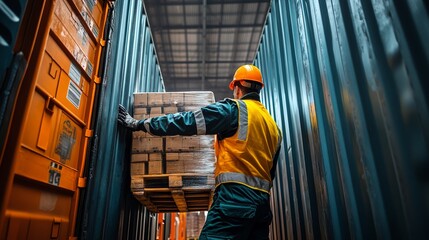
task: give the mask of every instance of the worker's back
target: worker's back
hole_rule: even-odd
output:
[[[216,142],[217,167],[216,165],[215,177],[228,172],[237,173],[241,173],[245,175],[259,178],[271,183],[270,171],[273,165],[273,159],[280,143],[280,133],[276,124],[266,109],[259,101],[251,100],[237,100],[239,111],[238,117],[239,126],[236,133],[232,136]],[[250,187],[268,192],[268,189],[259,189],[259,187],[250,185]]]

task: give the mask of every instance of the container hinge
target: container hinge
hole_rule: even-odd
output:
[[[85,131],[85,137],[89,137],[88,138],[93,136],[93,130],[87,129]]]
[[[99,84],[101,83],[101,78],[97,76],[95,76],[94,79],[94,83]]]
[[[86,177],[79,177],[78,180],[78,187],[80,188],[84,188],[86,187],[87,179]]]
[[[106,41],[104,39],[100,39],[100,44],[103,48],[106,44]]]

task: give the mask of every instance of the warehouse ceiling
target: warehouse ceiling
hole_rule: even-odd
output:
[[[228,86],[237,67],[243,64],[252,63],[256,53],[262,31],[270,4],[270,0],[181,0],[144,0],[145,9],[151,29],[166,90],[170,92],[177,91],[213,91],[217,100],[233,96]]]

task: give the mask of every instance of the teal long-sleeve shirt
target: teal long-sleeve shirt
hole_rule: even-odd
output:
[[[194,111],[180,112],[172,114],[140,120],[138,124],[138,130],[141,130],[157,136],[164,136],[183,135],[187,136],[196,135],[218,135],[218,140],[233,136],[236,132],[238,128],[238,108],[237,104],[234,100],[226,98],[226,99],[220,101],[206,106],[198,110]],[[259,94],[253,93],[249,93],[242,97],[241,100],[252,99],[250,100],[260,101]],[[271,170],[272,179],[274,180],[276,164],[280,150],[279,149],[275,155],[273,167]]]

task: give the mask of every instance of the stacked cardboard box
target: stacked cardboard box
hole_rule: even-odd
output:
[[[215,159],[213,146],[214,142],[214,136],[210,135],[192,136],[182,136],[160,137],[151,135],[141,131],[133,132],[131,175],[136,176],[141,175],[191,173],[199,174],[203,173],[212,174],[214,170],[214,163]],[[214,97],[212,92],[169,92],[165,93],[138,93],[134,94],[134,118],[139,119],[143,119],[171,114],[183,111],[194,111],[214,102]]]
[[[204,225],[206,218],[206,212],[202,211],[197,211],[195,212],[188,212],[186,215],[186,238],[189,239],[198,239],[199,236]]]

